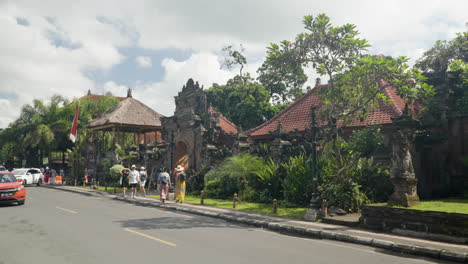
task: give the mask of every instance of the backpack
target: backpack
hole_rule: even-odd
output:
[[[168,183],[168,179],[166,175],[161,175],[160,178],[160,183],[163,185],[167,185]]]
[[[146,174],[144,173],[140,173],[140,181],[144,182],[146,179]]]
[[[182,182],[186,181],[186,174],[185,173],[181,173],[179,176],[179,181]]]

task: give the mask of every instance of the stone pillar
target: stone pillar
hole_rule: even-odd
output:
[[[390,197],[388,203],[390,205],[404,206],[408,207],[419,203],[419,198],[417,192],[417,180],[415,172],[414,174],[413,160],[414,132],[415,122],[409,115],[408,107],[406,105],[405,112],[401,117],[393,120],[393,123],[396,125],[397,129],[392,136],[392,153],[391,164],[392,162],[390,173],[391,181],[394,186],[394,192]]]

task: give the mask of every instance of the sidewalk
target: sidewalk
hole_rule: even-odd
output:
[[[278,216],[258,214],[230,209],[221,208],[192,204],[176,204],[172,201],[168,201],[164,204],[160,203],[158,199],[139,197],[136,199],[125,198],[111,194],[105,192],[68,186],[55,186],[49,185],[43,187],[53,188],[88,195],[104,196],[115,200],[119,200],[138,205],[163,208],[193,214],[223,219],[228,221],[260,227],[283,233],[304,236],[314,238],[328,239],[351,243],[359,244],[392,251],[429,257],[439,259],[468,263],[468,245],[463,245],[446,243],[407,237],[384,233],[375,232],[354,227],[303,221]]]

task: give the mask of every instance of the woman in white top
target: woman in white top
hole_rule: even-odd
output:
[[[131,168],[131,170],[129,174],[129,185],[131,189],[131,197],[134,198],[135,198],[137,186],[138,186],[139,178],[139,173],[136,169],[136,165],[132,165]]]

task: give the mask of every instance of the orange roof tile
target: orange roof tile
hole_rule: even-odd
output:
[[[277,129],[280,122],[284,131],[289,132],[302,132],[311,126],[311,117],[310,113],[312,105],[315,105],[319,112],[322,104],[318,95],[318,90],[317,87],[308,92],[288,107],[268,121],[246,132],[250,137],[255,138],[269,137],[273,131]],[[369,112],[367,118],[362,121],[358,119],[352,122],[345,127],[356,127],[368,125],[387,124],[392,123],[392,118],[400,116],[403,112],[405,105],[404,99],[399,96],[395,88],[389,86],[384,89],[384,93],[390,102],[389,104],[383,103],[379,105],[373,110]],[[324,87],[328,85],[321,85],[318,87]]]
[[[231,122],[220,113],[219,113],[212,107],[211,106],[208,110],[210,114],[218,114],[219,116],[221,131],[226,134],[236,135],[238,132],[237,126]]]

